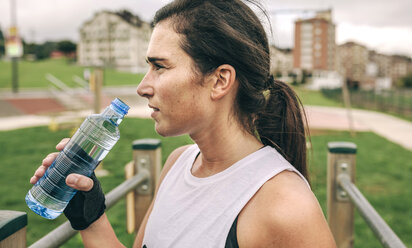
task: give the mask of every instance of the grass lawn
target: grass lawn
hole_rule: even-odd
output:
[[[304,105],[328,106],[333,107],[344,107],[343,103],[331,99],[324,96],[321,91],[317,91],[306,89],[302,87],[293,87],[293,88],[301,100]]]
[[[380,214],[407,245],[412,247],[412,238],[409,234],[412,229],[412,223],[408,216],[412,216],[412,203],[410,182],[412,181],[412,153],[372,133],[359,133],[354,139],[346,132],[318,132],[312,135],[312,146],[313,152],[310,163],[311,180],[313,189],[324,211],[326,204],[326,168],[327,142],[334,141],[354,141],[358,146],[356,184]],[[69,130],[63,130],[56,132],[51,132],[45,127],[37,127],[5,132],[0,132],[0,146],[2,150],[0,156],[1,165],[0,182],[0,209],[24,211],[28,213],[28,219],[27,240],[29,245],[40,238],[66,220],[62,215],[55,220],[46,220],[36,215],[27,208],[24,199],[25,195],[30,188],[29,179],[47,153],[54,152],[55,146],[61,138],[69,136]],[[119,142],[105,160],[104,167],[110,171],[110,175],[101,179],[103,190],[108,192],[124,180],[124,165],[132,159],[131,142],[136,139],[151,137],[160,138],[162,142],[163,162],[171,151],[178,146],[193,142],[187,136],[168,138],[161,138],[154,132],[152,120],[126,118],[120,128],[122,136]],[[123,199],[107,212],[110,220],[119,238],[127,247],[131,247],[134,239],[134,234],[130,235],[126,233],[125,212],[125,203]],[[356,214],[355,221],[355,247],[364,248],[381,247],[361,217]],[[77,235],[62,247],[82,247],[80,237]]]
[[[61,59],[56,60],[48,59],[50,60],[45,60],[33,62],[25,61],[20,61],[18,66],[19,80],[19,88],[47,88],[52,84],[44,77],[48,73],[53,75],[71,87],[79,87],[72,79],[75,74],[83,79],[83,70],[86,68],[75,64],[70,64],[65,61],[67,60]],[[112,69],[106,69],[104,73],[104,85],[110,86],[111,85],[137,85],[141,80],[144,74],[135,74],[116,71]],[[11,62],[0,61],[0,89],[7,89],[11,88]]]
[[[40,238],[65,221],[67,219],[62,215],[54,220],[49,220],[42,218],[31,211],[26,205],[24,199],[27,192],[32,186],[29,182],[30,178],[43,159],[48,153],[55,152],[54,146],[64,137],[70,137],[70,130],[63,130],[56,132],[51,132],[45,127],[37,127],[5,132],[0,132],[0,147],[2,147],[0,155],[1,166],[0,181],[0,209],[7,210],[11,210],[24,211],[28,213],[28,221],[27,244],[29,245]],[[104,168],[110,171],[110,175],[101,179],[104,191],[108,192],[124,180],[124,165],[132,160],[132,153],[131,144],[134,139],[153,137],[162,139],[162,158],[164,162],[171,151],[175,148],[179,146],[191,143],[191,139],[186,136],[164,139],[155,133],[152,120],[146,120],[126,118],[120,126],[121,138],[116,145],[104,160]],[[135,236],[126,234],[125,209],[125,203],[123,199],[108,211],[109,218],[121,241],[129,247],[131,247]],[[80,237],[77,236],[64,245],[67,247],[83,247],[80,243]]]
[[[65,83],[70,87],[79,87],[73,80],[73,76],[76,75],[82,78],[83,76],[83,70],[86,68],[75,64],[70,64],[63,59],[52,60],[51,59],[33,62],[25,61],[20,61],[18,70],[19,74],[19,88],[47,88],[51,86],[51,83],[44,77],[48,73],[53,75]],[[324,97],[320,91],[309,90],[302,87],[293,87],[305,105],[313,105],[339,107],[343,107],[343,103]],[[127,85],[136,85],[140,82],[144,75],[116,71],[112,69],[106,69],[104,72],[104,86]],[[0,61],[0,90],[9,90],[11,87],[11,62]]]
[[[412,223],[409,218],[412,214],[411,204],[412,188],[409,183],[412,181],[412,152],[404,149],[400,146],[372,133],[367,132],[363,133],[357,133],[356,137],[352,138],[348,132],[314,132],[312,136],[313,156],[311,156],[310,169],[312,180],[312,187],[324,210],[326,209],[326,177],[327,143],[331,141],[347,141],[354,142],[357,146],[356,185],[376,210],[405,244],[408,247],[412,247],[412,237],[410,233],[412,229]],[[382,247],[359,214],[355,212],[355,247],[362,248]]]

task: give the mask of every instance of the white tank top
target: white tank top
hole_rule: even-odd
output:
[[[146,226],[143,244],[148,248],[164,248],[168,247],[189,248],[204,248],[224,247],[230,229],[236,217],[247,203],[265,182],[284,170],[294,171],[307,183],[303,176],[272,147],[267,146],[247,156],[221,172],[206,178],[199,178],[192,175],[191,170],[193,164],[200,151],[197,145],[192,145],[182,153],[165,177],[160,186],[155,201],[154,206]]]

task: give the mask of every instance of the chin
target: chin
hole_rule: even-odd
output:
[[[167,135],[167,134],[157,130],[156,131],[160,136],[164,137],[168,137],[170,135]]]
[[[156,123],[155,127],[155,131],[161,136],[164,137],[171,136],[168,131],[167,129],[163,128]]]
[[[155,128],[155,130],[160,136],[165,137],[170,137],[183,135],[181,133],[176,131],[177,130],[172,130],[165,128],[159,127],[161,126],[156,125]]]

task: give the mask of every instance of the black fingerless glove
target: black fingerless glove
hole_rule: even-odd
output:
[[[78,230],[84,230],[91,224],[99,218],[103,214],[106,207],[105,204],[105,197],[102,191],[100,183],[93,172],[90,178],[91,178],[94,184],[92,189],[86,192],[82,191],[78,191],[68,204],[64,211],[65,215],[70,222],[73,229]]]

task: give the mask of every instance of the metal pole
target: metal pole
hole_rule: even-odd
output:
[[[52,231],[30,246],[29,248],[50,248],[59,247],[75,235],[77,231],[73,229],[68,221],[67,221]],[[130,191],[136,188],[140,184],[146,180],[150,177],[150,172],[147,170],[143,170],[130,179],[124,182],[111,191],[106,195],[106,208],[108,209],[111,207],[122,198]]]
[[[337,183],[337,177],[342,174],[348,175],[353,180],[355,179],[356,161],[356,152],[357,148],[354,143],[346,142],[328,142],[328,149],[327,188],[327,211],[328,223],[338,248],[354,248],[354,207],[347,196],[346,192],[342,190]]]
[[[347,81],[345,79],[342,86],[342,91],[344,104],[346,109],[349,127],[349,130],[352,137],[355,137],[356,134],[354,128],[354,123],[351,109],[350,94],[349,90],[348,89]]]
[[[16,57],[12,57],[12,89],[13,93],[18,93],[18,58]],[[11,26],[16,27],[17,29],[17,24],[16,5],[16,0],[12,0],[10,1],[11,15]],[[16,35],[17,37],[17,32]]]
[[[371,229],[382,245],[386,248],[406,248],[406,247],[399,238],[382,218],[376,211],[354,184],[351,181],[348,175],[343,174],[338,176],[338,183],[347,193],[352,202],[353,202],[361,215]]]
[[[12,57],[12,89],[13,93],[18,93],[18,58],[16,57]]]

